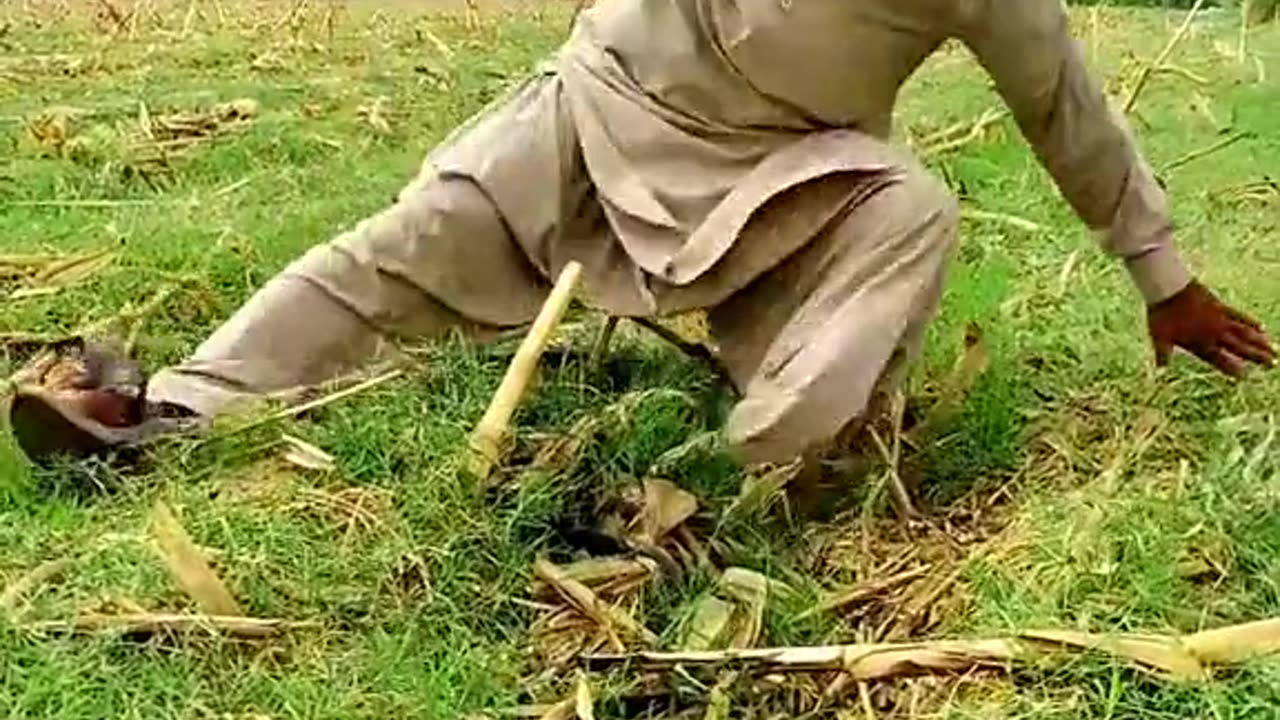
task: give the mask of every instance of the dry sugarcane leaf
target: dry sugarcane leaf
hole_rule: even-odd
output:
[[[72,112],[69,108],[52,108],[27,122],[27,131],[30,138],[38,145],[55,154],[59,154],[66,145],[72,134],[71,126]]]
[[[632,529],[637,531],[641,539],[651,543],[658,543],[668,534],[687,520],[697,511],[698,501],[696,497],[667,480],[659,479],[648,479],[643,482],[644,496],[643,507],[631,524]]]
[[[379,96],[357,108],[357,115],[363,118],[370,127],[377,132],[384,135],[389,135],[393,132],[388,116],[389,97]]]
[[[569,698],[552,706],[541,716],[540,720],[573,720],[576,714],[576,698]]]
[[[575,712],[578,720],[595,720],[594,709],[594,699],[587,676],[579,672],[575,695]]]
[[[98,250],[62,258],[50,263],[35,273],[34,280],[40,284],[49,285],[61,285],[76,281],[94,272],[99,263],[113,259],[115,253],[111,250]]]
[[[10,254],[8,255],[0,255],[0,279],[31,276],[37,274],[42,269],[59,260],[59,256],[48,254]]]
[[[694,651],[715,649],[722,646],[722,640],[726,637],[734,615],[735,605],[712,595],[708,595],[699,602],[689,623],[685,638],[681,645],[681,649]]]
[[[1011,662],[1021,657],[1025,649],[1015,642],[1004,640],[991,641],[939,643],[913,647],[881,647],[864,652],[846,654],[844,670],[854,679],[862,681],[927,674],[961,674],[983,669],[1006,669]]]
[[[72,566],[73,562],[72,558],[62,558],[42,563],[22,575],[7,586],[0,594],[0,612],[11,617],[16,616],[19,604],[28,595],[35,591],[43,584],[57,578],[63,574]]]
[[[318,627],[318,623],[234,616],[150,613],[131,613],[127,614],[87,614],[68,621],[48,621],[28,624],[22,627],[35,632],[53,634],[82,634],[113,633],[153,635],[205,632],[252,639],[274,637],[287,630]]]
[[[725,570],[720,579],[721,590],[739,606],[736,615],[736,629],[730,641],[730,647],[743,648],[754,646],[758,640],[763,627],[763,621],[769,593],[769,580],[760,573],[742,568],[730,568]]]
[[[563,631],[538,637],[535,646],[537,655],[548,672],[557,674],[572,664],[575,657],[583,653],[599,649],[609,642],[606,635],[602,644],[590,642],[595,634],[595,626],[588,629],[569,631]]]
[[[661,567],[665,574],[671,577],[677,577],[681,572],[681,566],[667,549],[655,543],[649,542],[643,538],[631,537],[624,538],[624,542],[633,550],[654,563],[656,567]]]
[[[1026,631],[1021,635],[1030,640],[1060,644],[1082,649],[1098,651],[1129,660],[1139,665],[1154,669],[1175,678],[1184,679],[1204,678],[1207,672],[1194,654],[1190,652],[1175,638],[1153,635],[1107,635],[1065,630]]]
[[[503,716],[517,718],[525,718],[538,719],[543,718],[550,712],[563,704],[563,702],[552,704],[542,703],[516,706],[501,713]]]
[[[1269,619],[1245,624],[1199,632],[1182,638],[1182,645],[1202,663],[1220,665],[1238,664],[1260,656],[1280,653],[1280,619]]]
[[[653,568],[652,564],[643,560],[619,557],[607,557],[605,558],[587,558],[560,567],[563,576],[581,583],[594,590],[618,583],[625,583],[640,579],[646,579],[652,574]],[[546,583],[534,583],[539,595],[555,594],[555,588]]]
[[[573,607],[566,607],[550,616],[545,620],[545,629],[550,632],[582,631],[584,632],[594,630],[598,625]]]
[[[539,471],[556,470],[567,473],[575,468],[583,450],[604,425],[601,418],[594,415],[588,415],[577,420],[566,433],[539,448],[530,464],[530,469]]]
[[[626,596],[645,584],[657,573],[658,564],[649,558],[643,557],[635,561],[636,565],[643,570],[630,570],[625,573],[606,580],[593,588],[597,593],[604,597],[617,598]]]
[[[687,554],[692,556],[694,567],[710,571],[714,570],[715,566],[707,549],[704,545],[694,534],[687,525],[681,525],[676,531],[678,546],[684,549]]]
[[[158,500],[153,511],[153,529],[159,553],[180,586],[207,614],[221,616],[239,616],[244,615],[235,600],[210,565],[203,552],[199,550],[166,504]]]
[[[301,468],[323,472],[330,472],[337,468],[333,457],[319,448],[296,437],[286,434],[281,437],[286,445],[282,458],[292,464]]]
[[[103,250],[77,255],[52,262],[33,275],[28,282],[28,285],[11,293],[10,298],[15,300],[52,294],[83,281],[109,266],[115,260],[116,252],[109,250]]]
[[[534,565],[535,574],[541,579],[554,587],[564,599],[585,615],[589,617],[608,633],[611,646],[621,650],[623,644],[615,628],[620,628],[626,632],[651,644],[656,643],[656,637],[627,614],[617,610],[602,600],[591,590],[581,583],[565,576],[559,567],[544,559],[538,559]]]
[[[935,604],[954,587],[963,575],[966,566],[960,564],[945,575],[937,574],[929,583],[920,583],[911,587],[907,600],[891,620],[891,624],[885,629],[888,634],[899,630],[909,636],[926,629],[922,627],[926,622]]]
[[[886,578],[874,578],[857,584],[843,591],[833,594],[827,599],[800,614],[796,619],[803,619],[818,614],[839,610],[848,606],[862,603],[879,596],[928,573],[930,566],[922,565],[893,575]]]

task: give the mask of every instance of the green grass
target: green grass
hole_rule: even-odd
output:
[[[138,648],[113,640],[41,638],[0,623],[0,707],[9,717],[455,717],[524,703],[526,629],[534,614],[522,604],[536,553],[568,557],[567,532],[676,445],[719,426],[727,403],[701,368],[648,338],[627,331],[615,349],[612,388],[583,385],[578,362],[552,363],[519,418],[524,447],[636,391],[655,390],[587,446],[576,468],[481,493],[455,473],[455,457],[504,370],[502,355],[450,341],[428,350],[428,372],[399,380],[287,428],[336,456],[340,470],[327,478],[284,466],[264,447],[279,429],[161,454],[150,472],[121,478],[101,468],[35,472],[0,438],[0,579],[6,584],[47,559],[76,557],[74,569],[33,598],[26,619],[56,619],[110,602],[173,609],[188,606],[147,543],[147,512],[157,498],[172,503],[247,608],[256,615],[322,620],[323,628],[257,646],[201,639]],[[117,263],[83,284],[49,297],[5,301],[0,331],[64,332],[142,302],[176,277],[181,287],[147,322],[138,351],[150,368],[178,360],[285,262],[381,207],[415,171],[425,150],[556,47],[568,21],[562,9],[466,23],[461,17],[394,12],[340,16],[330,38],[319,10],[304,12],[297,30],[271,28],[282,12],[234,13],[225,29],[198,17],[190,41],[178,42],[185,7],[143,23],[133,37],[111,37],[78,17],[29,16],[11,2],[0,13],[0,126],[0,253],[122,248]],[[979,522],[1002,553],[962,552],[963,576],[929,635],[999,634],[1027,626],[1179,632],[1275,615],[1280,608],[1280,454],[1274,438],[1280,381],[1265,375],[1236,386],[1183,359],[1162,375],[1151,369],[1139,304],[1120,266],[1097,251],[1008,123],[980,142],[934,163],[976,209],[1019,215],[1052,228],[1047,234],[969,221],[916,383],[941,374],[953,362],[966,322],[983,325],[992,362],[943,438],[923,453],[925,494],[942,514],[953,501],[967,508],[1004,485],[1013,499]],[[1280,30],[1260,28],[1250,40],[1258,64],[1234,61],[1234,23],[1225,13],[1201,25],[1177,51],[1176,63],[1216,83],[1199,89],[1178,76],[1160,75],[1143,97],[1138,131],[1155,168],[1216,140],[1214,123],[1188,106],[1198,92],[1219,120],[1255,136],[1167,177],[1184,252],[1207,282],[1272,325],[1280,324],[1280,253],[1274,246],[1280,199],[1232,205],[1215,198],[1214,190],[1273,174],[1280,157]],[[1280,699],[1280,666],[1266,662],[1190,688],[1158,683],[1125,668],[1088,660],[1006,682],[963,683],[926,704],[944,717],[1270,717]],[[841,616],[795,619],[822,591],[852,580],[904,543],[936,550],[937,536],[902,530],[878,507],[871,558],[859,556],[863,525],[854,512],[820,524],[773,512],[731,525],[720,539],[731,560],[787,582],[799,591],[770,605],[766,643],[848,642],[860,628]],[[241,98],[257,99],[262,112],[247,128],[190,149],[163,168],[140,164],[124,145],[143,103],[153,116]],[[906,90],[898,130],[924,132],[975,116],[996,100],[972,63],[951,52],[932,63]],[[1114,88],[1164,43],[1175,17],[1104,12],[1092,60]],[[731,504],[742,478],[731,462],[709,451],[676,462],[669,474],[717,512]],[[708,577],[656,587],[643,606],[647,625],[669,642]],[[74,154],[51,154],[28,138],[24,123],[53,105],[77,107]],[[344,490],[368,505],[364,523],[347,524],[324,499]],[[393,132],[371,130],[357,109],[385,96]],[[597,319],[581,316],[565,341],[587,349]],[[31,206],[30,201],[122,200],[109,207]],[[1077,27],[1088,48],[1095,47],[1087,10]],[[253,61],[269,52],[279,68],[255,71]],[[16,370],[20,356],[1,355],[0,374]],[[107,489],[86,492],[86,476]]]

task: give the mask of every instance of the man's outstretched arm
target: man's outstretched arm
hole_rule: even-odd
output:
[[[1258,323],[1220,302],[1210,291],[1194,280],[1175,247],[1166,197],[1136,145],[1124,119],[1110,107],[1103,91],[1089,74],[1079,48],[1071,36],[1062,0],[962,0],[957,34],[987,70],[1029,143],[1076,214],[1092,229],[1101,233],[1101,247],[1122,260],[1148,307],[1149,328],[1158,364],[1165,365],[1174,347],[1185,349],[1234,377],[1243,374],[1247,361],[1270,367],[1276,356]]]

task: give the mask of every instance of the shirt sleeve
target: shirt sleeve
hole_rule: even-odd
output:
[[[969,0],[959,22],[959,39],[965,43],[994,81],[998,92],[1009,107],[1021,131],[1067,201],[1090,228],[1099,232],[1102,249],[1123,260],[1140,293],[1150,305],[1166,299],[1185,287],[1192,278],[1175,247],[1166,196],[1137,147],[1124,117],[1110,106],[1100,86],[1090,76],[1078,44],[1070,34],[1067,15],[1061,0]]]

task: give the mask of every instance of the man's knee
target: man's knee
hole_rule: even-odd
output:
[[[956,238],[960,212],[956,198],[942,182],[914,163],[905,163],[894,168],[870,194],[863,194],[834,229],[831,240],[838,247],[854,252],[867,263],[867,253],[873,253],[896,265],[914,258],[942,258],[949,252]]]

